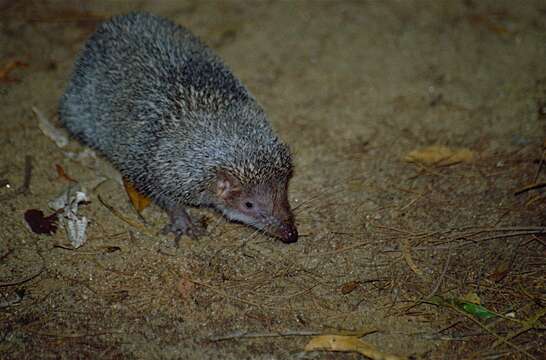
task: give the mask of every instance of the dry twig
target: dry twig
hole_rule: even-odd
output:
[[[452,256],[452,252],[450,248],[448,255],[448,256],[441,274],[437,281],[435,286],[431,292],[426,298],[429,299],[433,297],[439,289],[441,285],[449,267],[450,261]]]
[[[6,282],[0,283],[0,287],[12,286],[17,285],[28,282],[29,281],[37,277],[44,271],[45,267],[45,260],[41,254],[40,257],[42,261],[42,262],[39,270],[32,274],[17,280]]]
[[[301,337],[314,336],[327,335],[323,332],[310,330],[289,330],[281,332],[253,332],[237,331],[223,335],[213,337],[208,339],[210,341],[221,341],[248,338],[258,338],[281,337]],[[328,333],[328,335],[340,335],[347,336],[361,337],[380,331],[374,328],[374,329],[358,331],[340,331],[336,333]]]
[[[143,225],[130,219],[113,207],[105,202],[101,197],[102,196],[98,195],[98,199],[101,204],[109,210],[117,217],[129,225],[137,229],[143,233],[149,236],[154,237],[158,235],[154,233],[147,228]]]
[[[542,317],[546,315],[546,307],[543,307],[531,317],[523,322],[524,326],[517,330],[509,334],[503,338],[498,339],[491,347],[494,348],[506,341],[516,337],[532,329],[537,327],[537,323]]]
[[[408,238],[404,238],[401,242],[402,252],[404,258],[407,264],[413,272],[422,278],[424,275],[423,271],[419,268],[417,266],[413,260],[411,256],[410,250],[411,246]]]

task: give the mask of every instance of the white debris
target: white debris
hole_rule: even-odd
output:
[[[92,150],[88,148],[87,148],[80,152],[65,152],[64,155],[68,158],[81,162],[83,160],[89,159],[90,158],[94,160],[95,158],[96,160],[96,153]]]
[[[62,129],[55,127],[43,113],[35,107],[32,107],[32,110],[38,120],[39,127],[46,136],[56,143],[59,148],[65,147],[69,142],[67,133]]]
[[[64,227],[68,238],[74,248],[79,248],[86,240],[86,230],[88,223],[88,219],[85,217],[78,217],[77,213],[79,205],[83,202],[89,201],[87,195],[81,190],[80,186],[76,184],[77,185],[69,185],[59,197],[49,202],[49,207],[58,212],[61,225]]]

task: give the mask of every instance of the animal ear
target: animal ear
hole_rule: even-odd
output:
[[[220,198],[224,200],[228,200],[233,198],[241,193],[241,188],[239,180],[232,175],[224,171],[218,171],[216,179],[216,195]]]

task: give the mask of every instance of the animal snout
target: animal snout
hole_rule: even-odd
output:
[[[297,242],[298,238],[298,232],[295,226],[291,224],[292,225],[283,225],[280,230],[280,235],[279,233],[281,240],[285,243],[293,243]]]

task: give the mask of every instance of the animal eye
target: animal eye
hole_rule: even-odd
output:
[[[246,203],[245,201],[245,206],[248,210],[249,209],[253,208],[254,204],[251,202],[247,201]]]

